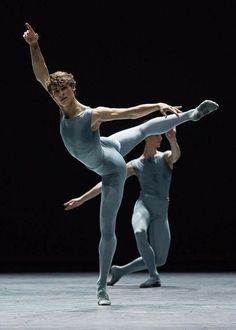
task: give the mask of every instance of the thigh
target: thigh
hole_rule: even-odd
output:
[[[141,129],[141,125],[137,125],[137,126],[132,127],[118,132],[109,136],[112,140],[117,141],[118,145],[120,146],[119,151],[122,156],[126,155],[140,143],[144,140],[144,136],[142,133]]]
[[[102,187],[101,191],[100,214],[100,230],[104,230],[105,227],[107,231],[111,230],[113,231],[115,227],[116,218],[122,200],[125,181],[127,172],[125,160],[124,163],[120,162],[119,166],[114,164],[114,172],[108,174],[102,175]]]
[[[156,253],[161,250],[168,250],[170,242],[170,231],[168,219],[168,202],[164,202],[164,203],[160,202],[162,203],[157,203],[158,211],[156,209],[155,215],[151,222],[150,221],[149,230],[149,240],[151,245]]]
[[[132,225],[134,233],[140,231],[147,231],[150,223],[150,213],[147,208],[143,201],[140,199],[138,199],[135,204],[132,217]]]

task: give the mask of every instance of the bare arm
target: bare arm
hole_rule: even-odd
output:
[[[136,175],[136,174],[132,165],[132,163],[133,162],[129,161],[126,166],[127,166],[127,178],[132,177],[130,176]]]
[[[92,188],[84,194],[79,197],[72,199],[64,204],[65,210],[70,210],[80,206],[89,200],[97,196],[101,193],[102,183],[103,182],[100,182],[97,184]],[[135,173],[131,164],[131,162],[130,162],[128,163],[127,164],[127,178],[135,174]]]
[[[143,117],[154,112],[159,111],[166,116],[166,113],[169,112],[176,114],[178,116],[181,111],[182,106],[171,106],[165,103],[153,103],[149,104],[143,104],[131,107],[125,108],[114,108],[102,107],[98,107],[93,111],[92,116],[91,128],[94,130],[98,129],[98,128],[102,122],[110,121],[114,120],[131,119],[135,119]]]
[[[25,23],[27,30],[24,32],[23,37],[28,44],[29,44],[30,48],[31,59],[33,71],[37,80],[41,83],[43,87],[47,90],[47,83],[49,79],[49,72],[47,67],[38,42],[39,36],[33,29],[29,23]]]
[[[181,153],[179,145],[177,141],[176,134],[176,129],[172,129],[165,134],[165,135],[169,142],[171,149],[171,150],[167,152],[165,156],[166,160],[171,168],[173,167],[173,164],[177,162],[181,155]]]
[[[97,184],[92,188],[84,194],[79,197],[75,198],[72,199],[65,203],[64,204],[65,209],[66,211],[80,206],[89,200],[95,197],[101,193],[101,189],[102,183],[100,182]]]

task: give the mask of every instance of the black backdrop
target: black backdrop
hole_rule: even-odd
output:
[[[28,21],[40,35],[40,44],[50,71],[63,70],[73,72],[78,82],[78,97],[81,102],[91,106],[99,105],[125,107],[137,104],[162,101],[174,105],[182,105],[184,110],[194,107],[205,99],[212,99],[220,104],[219,110],[197,123],[187,123],[176,128],[182,156],[175,167],[171,189],[169,216],[172,239],[168,262],[161,270],[234,270],[236,258],[235,245],[236,223],[234,208],[235,184],[235,108],[234,104],[235,86],[235,18],[233,14],[233,2],[195,4],[191,3],[147,1],[143,2],[101,1],[66,2],[50,1],[1,1],[1,135],[0,271],[98,270],[99,219],[99,197],[71,212],[64,212],[62,203],[85,192],[101,179],[71,157],[63,146],[59,133],[59,114],[56,106],[34,78],[31,67],[29,49],[22,37],[25,28],[24,23]],[[118,242],[114,263],[126,263],[138,255],[131,226],[132,209],[138,194],[137,178],[132,177],[127,182],[117,221],[117,234]],[[132,121],[117,121],[104,124],[101,129],[102,135],[108,135],[116,131],[137,124]],[[140,145],[127,156],[126,161],[138,156],[144,146]]]

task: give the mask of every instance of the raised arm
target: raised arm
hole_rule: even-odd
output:
[[[75,198],[72,199],[65,203],[64,204],[65,210],[67,211],[75,208],[80,206],[91,199],[97,196],[101,193],[102,182],[100,182],[97,184],[92,188],[84,194],[79,197]],[[127,178],[135,174],[135,173],[131,164],[131,162],[128,162],[127,165]]]
[[[171,149],[170,151],[166,152],[166,159],[171,168],[175,162],[177,162],[181,155],[180,147],[179,146],[176,136],[176,129],[172,129],[165,134],[165,135],[170,145]]]
[[[178,115],[181,111],[182,106],[171,106],[165,103],[159,103],[143,104],[131,107],[125,108],[114,108],[102,107],[98,107],[93,111],[92,118],[91,127],[94,131],[99,127],[102,122],[110,121],[114,120],[131,119],[135,119],[143,117],[154,112],[159,111],[166,116],[168,112]]]
[[[37,34],[29,23],[25,23],[27,30],[24,32],[23,37],[28,44],[29,44],[30,48],[31,59],[33,71],[37,80],[41,83],[43,87],[47,90],[47,83],[49,80],[49,73],[45,61],[38,43],[39,35]]]

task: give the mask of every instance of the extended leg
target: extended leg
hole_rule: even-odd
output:
[[[195,108],[179,114],[179,118],[174,114],[169,115],[165,118],[166,117],[157,117],[149,120],[142,124],[121,131],[111,135],[110,137],[118,141],[120,145],[120,152],[123,157],[127,154],[135,147],[147,137],[153,135],[157,135],[162,134],[179,125],[185,122],[192,121],[196,121],[200,119],[204,116],[218,109],[218,104],[212,101],[204,100],[199,106]]]

